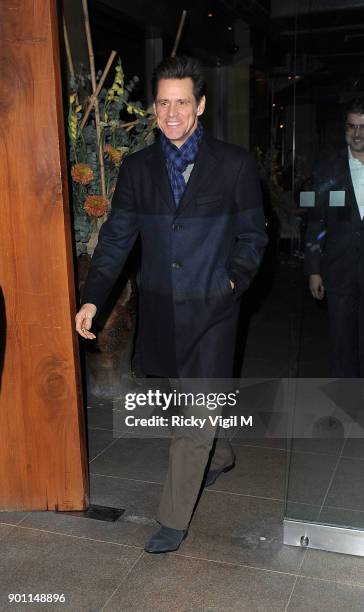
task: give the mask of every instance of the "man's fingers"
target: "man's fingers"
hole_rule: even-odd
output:
[[[94,339],[96,338],[95,334],[92,333],[84,330],[83,329],[80,333],[80,335],[86,339]]]
[[[77,332],[84,338],[87,339],[94,339],[96,338],[95,334],[94,334],[86,329],[87,328],[80,326],[82,327],[78,328],[76,327]]]
[[[81,329],[84,335],[87,339],[93,339],[96,337],[93,333],[88,331],[91,328],[92,324],[92,317],[90,317],[86,316],[83,320],[83,322],[81,326]]]
[[[88,316],[85,316],[83,319],[81,326],[83,330],[88,330],[91,328],[92,324],[92,318]]]
[[[96,335],[89,331],[92,326],[92,317],[88,315],[81,311],[76,316],[75,320],[76,326],[76,330],[83,338],[88,339],[96,339]]]
[[[324,288],[322,285],[321,287],[313,289],[312,289],[311,293],[314,298],[319,300],[323,299],[324,295]]]

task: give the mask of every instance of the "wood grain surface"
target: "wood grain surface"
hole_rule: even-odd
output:
[[[56,0],[9,0],[0,3],[0,313],[0,365],[2,369],[0,403],[0,510],[58,509],[63,510],[82,509],[88,505],[88,482],[84,423],[77,341],[74,332],[75,301],[62,102]]]

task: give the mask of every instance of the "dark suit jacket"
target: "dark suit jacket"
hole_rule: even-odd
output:
[[[359,283],[364,285],[364,224],[361,220],[352,183],[347,149],[340,153],[334,161],[329,163],[323,163],[317,167],[313,177],[313,188],[316,192],[316,207],[308,211],[308,220],[305,249],[305,274],[321,274],[323,278],[323,284],[328,291],[343,292],[355,291]],[[335,207],[329,206],[329,193],[336,190],[345,191],[345,207]],[[325,231],[325,237],[319,236]]]
[[[139,333],[142,367],[146,373],[162,376],[199,377],[231,377],[238,310],[238,298],[246,290],[259,267],[267,240],[257,169],[252,157],[242,148],[215,140],[205,135],[202,140],[197,158],[183,197],[177,209],[174,201],[168,178],[165,159],[158,141],[151,146],[128,157],[121,167],[113,200],[111,214],[101,229],[83,295],[83,302],[89,302],[101,307],[113,285],[137,236],[141,234],[142,252],[140,291]],[[230,287],[230,278],[236,283],[235,293]]]

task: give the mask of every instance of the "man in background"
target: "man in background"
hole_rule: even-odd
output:
[[[314,173],[313,188],[316,193],[316,206],[309,211],[305,253],[305,272],[309,277],[309,287],[314,299],[323,300],[325,293],[327,298],[332,346],[332,377],[351,378],[360,377],[364,364],[364,214],[364,97],[353,100],[347,107],[344,116],[344,127],[346,148],[338,154],[334,161],[321,164]]]

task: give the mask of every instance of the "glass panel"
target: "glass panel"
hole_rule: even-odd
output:
[[[316,297],[324,299],[305,298],[300,347],[300,379],[291,382],[290,424],[292,437],[290,450],[285,518],[364,529],[364,502],[363,469],[364,465],[363,408],[363,371],[358,369],[359,355],[355,355],[355,344],[362,332],[363,292],[362,286],[363,261],[358,254],[363,247],[364,231],[360,208],[364,181],[364,108],[352,106],[348,116],[344,108],[354,99],[364,95],[364,81],[362,77],[363,3],[324,2],[310,3],[302,0],[297,2],[295,15],[289,8],[294,3],[272,2],[281,18],[287,19],[287,29],[280,34],[291,39],[291,72],[286,75],[287,85],[283,87],[283,75],[275,79],[273,116],[279,111],[279,120],[272,121],[281,131],[281,136],[274,139],[284,168],[288,166],[291,175],[290,210],[298,220],[300,245],[305,244],[305,272],[320,275],[324,290]],[[315,338],[315,328],[310,323],[317,315],[318,309],[322,312],[324,325],[329,320],[331,328],[330,370],[325,370],[327,356],[322,353],[321,332]],[[351,309],[348,317],[348,302]]]
[[[363,476],[362,472],[364,455],[363,424],[363,381],[359,379],[315,379],[290,380],[292,408],[288,411],[290,416],[291,439],[285,514],[286,518],[364,528],[364,494],[362,484]]]

